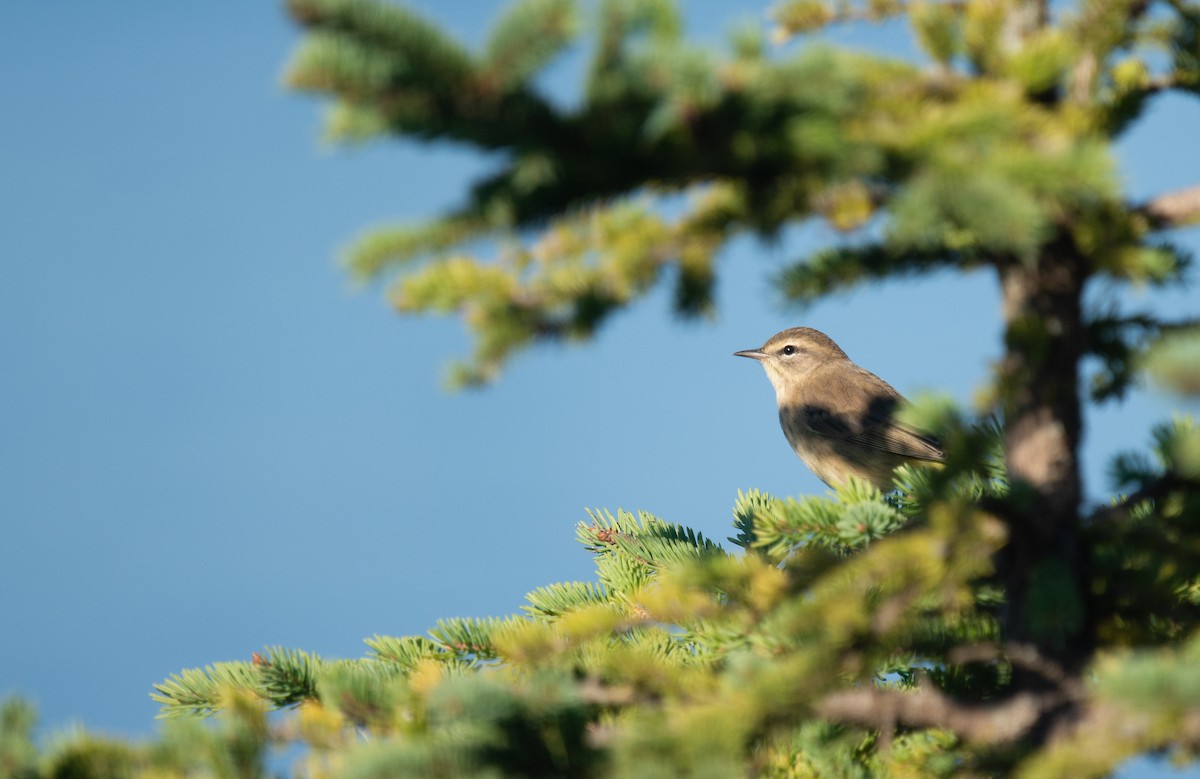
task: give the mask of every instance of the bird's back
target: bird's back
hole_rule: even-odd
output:
[[[944,453],[936,440],[896,421],[894,415],[905,399],[886,382],[846,359],[832,361],[815,369],[803,384],[779,410],[781,425],[795,452],[819,478],[832,485],[843,483],[848,474],[871,481],[882,489],[890,489],[893,469],[911,460],[938,462],[944,459]],[[837,409],[855,409],[851,413]]]

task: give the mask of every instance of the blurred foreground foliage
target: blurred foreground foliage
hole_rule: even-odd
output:
[[[287,771],[301,777],[760,777],[977,776],[1013,773],[1027,777],[1103,776],[1133,754],[1166,749],[1184,759],[1200,742],[1200,499],[1180,493],[1133,506],[1135,520],[1116,529],[1097,528],[1093,591],[1103,604],[1105,645],[1077,681],[1057,686],[1070,673],[1031,645],[1006,643],[998,616],[1006,605],[992,558],[1006,543],[1006,524],[980,506],[1009,495],[995,426],[970,424],[933,400],[911,411],[955,447],[949,468],[898,470],[896,492],[855,482],[829,495],[780,500],[753,490],[739,495],[733,510],[736,554],[687,528],[646,513],[593,511],[577,528],[578,540],[596,562],[595,580],[554,584],[528,593],[522,613],[502,618],[442,620],[424,636],[373,636],[363,659],[327,659],[293,649],[269,648],[247,660],[184,671],[155,686],[167,725],[155,742],[132,744],[76,733],[57,739],[39,756],[30,739],[33,713],[19,702],[8,702],[0,719],[0,779],[135,777],[254,777],[272,774],[271,750],[303,744]],[[1133,483],[1166,472],[1199,475],[1200,427],[1183,419],[1158,430],[1149,451],[1127,454],[1117,464],[1118,477]],[[1070,696],[1086,713],[1076,727],[1041,745],[1021,737],[1052,710],[1067,703]],[[1072,618],[1055,610],[1064,586],[1053,586],[1041,595],[1050,621]],[[1010,696],[1022,674],[1045,679],[1040,691]]]

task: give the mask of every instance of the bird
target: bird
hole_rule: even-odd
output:
[[[835,489],[846,484],[850,476],[865,480],[884,492],[893,489],[893,470],[900,465],[913,462],[941,463],[946,455],[936,438],[895,420],[895,413],[907,400],[884,380],[854,363],[833,340],[820,331],[806,327],[794,327],[775,334],[761,348],[738,351],[733,355],[753,359],[762,365],[775,390],[780,423],[787,440],[802,462],[824,483]]]

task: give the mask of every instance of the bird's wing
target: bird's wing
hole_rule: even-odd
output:
[[[894,414],[904,399],[887,382],[854,365],[854,372],[832,371],[823,376],[814,376],[799,408],[808,429],[815,434],[885,451],[902,456],[925,460],[939,461],[944,459],[944,453],[938,441],[894,420]],[[852,413],[835,411],[847,408],[858,410]]]

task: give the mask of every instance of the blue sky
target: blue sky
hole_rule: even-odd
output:
[[[421,633],[441,617],[498,615],[517,611],[525,592],[549,582],[592,577],[590,560],[572,539],[587,507],[646,509],[724,540],[737,490],[755,486],[783,496],[825,490],[791,454],[777,426],[770,387],[758,367],[730,355],[790,325],[807,324],[829,332],[854,359],[907,393],[940,389],[967,404],[999,351],[999,311],[994,280],[985,274],[879,285],[797,312],[777,304],[768,282],[771,273],[833,235],[825,227],[797,232],[772,247],[739,239],[722,256],[718,320],[688,325],[672,321],[664,293],[614,320],[589,347],[540,349],[517,360],[496,387],[451,395],[440,389],[445,361],[471,348],[456,320],[397,318],[375,288],[356,289],[335,264],[337,249],[375,222],[426,217],[454,204],[490,160],[458,148],[386,142],[348,151],[321,146],[318,101],[282,90],[279,73],[298,35],[275,3],[192,3],[10,3],[0,30],[0,446],[0,690],[33,698],[51,729],[75,721],[111,733],[144,734],[154,727],[150,685],[181,668],[248,656],[265,645],[298,647],[333,656],[359,656],[367,635]],[[1120,147],[1122,171],[1135,197],[1195,183],[1200,176],[1193,152],[1200,108],[1168,97]],[[1148,426],[1178,408],[1172,398],[1147,392],[1089,417],[1085,471],[1090,495],[1105,494],[1105,461],[1113,451],[1145,444]],[[469,40],[478,40],[497,2],[418,3]],[[756,17],[706,2],[687,4],[690,28],[713,40],[734,21]],[[1196,313],[1184,292],[1133,296],[1140,307]],[[904,52],[911,43],[893,30],[857,30],[843,37]],[[571,95],[571,59],[545,80],[552,93]]]

